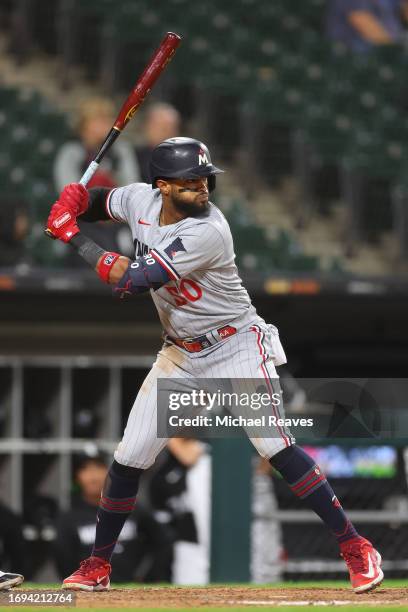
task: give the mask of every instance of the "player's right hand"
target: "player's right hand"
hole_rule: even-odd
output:
[[[89,201],[89,194],[86,188],[81,183],[71,183],[64,187],[57,202],[73,213],[76,218],[87,210]]]
[[[61,204],[59,200],[52,206],[47,222],[47,231],[52,234],[52,237],[66,243],[70,242],[73,237],[80,232],[79,228],[76,222],[76,217],[71,210]]]

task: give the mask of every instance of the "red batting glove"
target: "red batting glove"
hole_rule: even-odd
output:
[[[81,183],[71,183],[64,187],[57,202],[73,213],[76,218],[87,210],[89,201],[89,194],[86,188]]]
[[[58,201],[52,206],[47,223],[47,230],[49,230],[54,238],[61,240],[63,242],[68,243],[74,236],[80,232],[79,228],[77,224],[75,215]]]

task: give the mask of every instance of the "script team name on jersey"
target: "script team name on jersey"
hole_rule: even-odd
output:
[[[145,255],[147,255],[150,250],[149,246],[135,238],[134,240],[135,254],[136,257],[141,257]]]

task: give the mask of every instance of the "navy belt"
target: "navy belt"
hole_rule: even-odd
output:
[[[173,343],[182,348],[188,352],[193,353],[199,352],[209,347],[214,344],[223,340],[237,333],[237,329],[230,325],[226,325],[210,332],[209,333],[195,338],[179,339],[169,338]]]

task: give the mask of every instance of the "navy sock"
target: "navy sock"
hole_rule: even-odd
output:
[[[140,476],[143,470],[136,468],[124,466],[114,461],[106,478],[100,502],[97,513],[97,521],[95,541],[92,554],[110,561],[114,549],[119,535],[126,520],[133,509],[135,504],[139,483]]]
[[[357,532],[345,513],[333,490],[327,481],[324,474],[307,453],[297,446],[293,445],[278,453],[270,459],[271,466],[278,470],[293,492],[318,514],[335,536],[339,544],[358,536]]]

